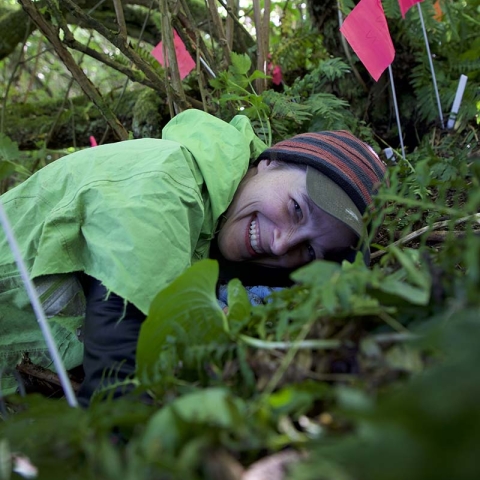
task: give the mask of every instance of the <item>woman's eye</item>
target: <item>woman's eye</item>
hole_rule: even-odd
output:
[[[293,204],[295,213],[301,218],[303,217],[303,213],[301,208],[299,204],[294,200],[293,199]]]
[[[314,248],[309,244],[307,246],[308,255],[311,262],[312,261],[316,259],[316,256]]]

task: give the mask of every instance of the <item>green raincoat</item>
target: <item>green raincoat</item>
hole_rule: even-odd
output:
[[[76,335],[82,321],[85,301],[74,272],[83,272],[100,280],[108,289],[132,303],[147,315],[153,297],[195,261],[207,257],[220,215],[226,210],[251,160],[256,158],[266,146],[255,135],[246,116],[236,116],[229,124],[199,110],[188,110],[172,119],[164,128],[161,139],[138,139],[91,148],[64,157],[45,167],[27,180],[1,197],[32,279],[35,283],[50,322],[53,335],[68,370],[81,363],[83,347]],[[0,238],[0,368],[12,368],[21,361],[25,351],[33,363],[52,369],[52,364],[7,242],[2,232]],[[4,394],[12,390],[13,378],[4,370],[2,383]]]

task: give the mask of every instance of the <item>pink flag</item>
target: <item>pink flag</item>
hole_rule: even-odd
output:
[[[414,5],[421,2],[423,0],[398,0],[402,16],[404,19],[408,10]]]
[[[387,23],[380,0],[361,0],[346,18],[340,30],[347,40],[352,48],[376,82],[383,72],[393,61],[395,54],[395,50],[390,35]]]
[[[180,76],[182,80],[195,68],[195,63],[186,48],[185,45],[175,30],[174,31],[174,46],[176,54],[179,70]],[[162,41],[151,51],[152,55],[163,67],[164,63]]]

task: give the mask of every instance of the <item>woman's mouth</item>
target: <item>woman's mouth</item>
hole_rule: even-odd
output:
[[[260,234],[257,223],[256,219],[255,218],[251,221],[249,229],[249,241],[251,248],[256,255],[261,254],[260,239]]]

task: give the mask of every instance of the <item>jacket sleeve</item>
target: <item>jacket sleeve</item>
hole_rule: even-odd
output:
[[[95,278],[84,275],[83,282],[86,299],[86,310],[83,335],[84,345],[84,354],[83,365],[85,377],[78,393],[78,402],[84,407],[88,406],[91,398],[95,391],[126,379],[135,372],[135,359],[137,343],[140,329],[145,316],[140,310],[117,295],[108,291],[102,283]],[[121,386],[105,393],[116,398],[127,393],[132,388]]]

